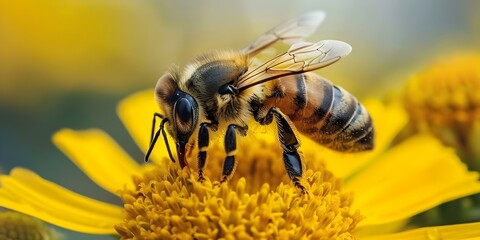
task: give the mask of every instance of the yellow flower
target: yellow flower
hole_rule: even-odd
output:
[[[281,162],[280,151],[272,129],[258,126],[250,130],[255,133],[239,142],[237,173],[227,184],[213,184],[219,179],[220,165],[224,155],[220,137],[212,141],[206,172],[207,180],[203,183],[197,182],[193,169],[179,170],[177,166],[169,163],[164,143],[158,142],[152,156],[155,164],[139,165],[105,133],[97,129],[84,131],[62,130],[54,135],[54,143],[80,168],[101,187],[119,196],[124,202],[124,208],[85,197],[47,181],[27,169],[16,168],[8,175],[1,176],[0,206],[28,214],[62,227],[81,232],[96,234],[119,234],[124,238],[195,238],[255,239],[260,238],[367,239],[396,230],[410,217],[444,202],[480,191],[477,173],[468,172],[451,149],[446,148],[432,137],[427,135],[414,136],[395,146],[389,146],[392,139],[406,123],[406,117],[399,106],[385,106],[373,99],[366,104],[374,119],[377,131],[376,148],[373,152],[358,154],[339,154],[322,147],[307,138],[302,137],[302,149],[306,162],[306,170],[302,182],[309,190],[307,195],[302,195],[290,182]],[[144,150],[148,147],[151,115],[157,108],[152,97],[152,91],[145,91],[134,95],[123,101],[118,108],[121,119],[140,147]],[[432,232],[434,237],[461,231],[464,237],[475,236],[479,223],[473,223],[469,231],[465,231],[465,225],[421,229],[403,233],[412,238],[425,239]],[[401,235],[389,235],[392,239]]]
[[[411,121],[404,130],[404,136],[421,132],[427,132],[434,135],[447,145],[455,148],[462,161],[466,163],[470,170],[480,170],[480,113],[480,53],[469,53],[443,54],[442,58],[432,62],[427,68],[417,73],[410,78],[404,90],[403,99],[403,104]],[[467,198],[460,199],[452,203],[443,205],[419,216],[416,220],[421,224],[461,222],[480,220],[479,207],[471,203],[476,201],[480,195],[475,195]],[[455,212],[457,216],[450,216],[451,212]]]
[[[411,120],[411,126],[415,132],[431,132],[448,145],[455,147],[464,161],[474,170],[480,170],[480,163],[478,159],[480,156],[479,141],[480,143],[480,54],[476,53],[464,53],[445,57],[440,60],[434,62],[427,68],[421,72],[414,75],[409,81],[405,89],[404,96],[404,106]]]
[[[470,53],[450,56],[433,63],[430,67],[412,77],[408,83],[405,92],[404,100],[405,108],[411,117],[412,121],[418,125],[433,125],[436,127],[452,126],[462,124],[464,125],[475,121],[480,120],[480,55]]]
[[[0,211],[0,239],[15,239],[19,240],[26,239],[47,239],[51,240],[58,239],[56,232],[46,226],[46,224],[36,219],[19,213],[7,211]]]

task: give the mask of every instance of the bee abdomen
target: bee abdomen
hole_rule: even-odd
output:
[[[371,150],[373,147],[374,131],[372,121],[370,116],[366,110],[364,106],[357,102],[355,111],[352,115],[352,117],[347,125],[339,132],[335,134],[331,135],[322,135],[321,140],[325,141],[325,145],[335,150],[346,152],[355,152],[367,150]]]
[[[333,91],[331,102],[331,107],[325,115],[324,119],[320,120],[315,126],[316,129],[312,129],[308,132],[313,132],[311,137],[318,142],[328,147],[338,151],[349,152],[355,152],[373,149],[373,127],[371,118],[365,107],[358,102],[356,98],[342,88],[332,85]]]
[[[298,130],[312,139],[321,144],[334,150],[345,152],[357,152],[372,149],[373,145],[374,130],[371,118],[365,107],[358,102],[357,99],[345,90],[337,86],[315,74],[308,74],[296,75],[295,84],[293,80],[285,78],[281,80],[277,83],[283,86],[283,90],[286,97],[277,100],[278,107],[293,121]]]
[[[331,107],[328,112],[326,112],[324,117],[321,122],[321,126],[317,131],[323,135],[332,135],[337,134],[347,127],[355,115],[357,108],[358,104],[355,98],[348,93],[344,90],[336,86],[333,86],[333,91],[332,98],[330,98],[331,103]],[[323,111],[325,109],[319,109],[319,111]]]

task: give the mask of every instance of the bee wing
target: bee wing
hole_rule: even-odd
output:
[[[263,83],[283,76],[301,73],[318,69],[329,65],[339,60],[350,53],[352,49],[350,45],[344,42],[335,40],[324,40],[316,43],[302,42],[296,43],[290,47],[289,51],[277,56],[255,68],[249,70],[239,78],[235,85],[239,91],[244,90],[255,85]]]
[[[293,19],[286,21],[264,33],[241,50],[245,54],[253,56],[261,50],[273,44],[279,40],[281,40],[290,44],[299,41],[312,34],[323,20],[325,16],[324,12],[320,11],[316,11],[314,12],[310,12]]]

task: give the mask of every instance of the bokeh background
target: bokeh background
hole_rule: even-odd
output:
[[[309,40],[338,39],[353,45],[353,52],[342,61],[318,72],[362,99],[370,96],[381,97],[399,93],[411,74],[423,69],[432,61],[457,52],[480,51],[480,2],[463,0],[387,1],[376,0],[358,1],[353,0],[335,1],[186,1],[76,0],[41,1],[30,0],[14,1],[0,0],[0,172],[7,173],[16,165],[32,169],[43,177],[82,194],[101,200],[120,204],[117,198],[98,187],[70,162],[51,142],[51,135],[60,128],[83,129],[97,127],[106,130],[133,156],[141,161],[143,155],[130,138],[116,115],[116,105],[120,99],[138,90],[154,87],[156,81],[171,64],[183,65],[194,56],[213,49],[239,49],[259,35],[282,21],[309,11],[320,9],[327,13],[327,17],[319,29]],[[111,239],[111,235],[95,237],[57,229],[70,239]]]

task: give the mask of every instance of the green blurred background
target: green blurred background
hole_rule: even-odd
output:
[[[214,49],[239,49],[260,34],[282,21],[312,10],[325,10],[327,17],[316,33],[308,40],[339,39],[353,45],[353,52],[339,63],[318,72],[359,97],[382,96],[391,92],[399,92],[410,75],[424,68],[430,61],[457,52],[480,51],[480,1],[427,0],[423,1],[357,1],[353,0],[331,1],[156,1],[99,0],[17,1],[0,0],[0,171],[7,174],[15,165],[30,168],[45,178],[82,194],[105,201],[121,204],[117,198],[98,187],[70,162],[51,142],[51,136],[56,130],[66,127],[76,129],[96,127],[106,130],[133,156],[141,161],[143,155],[130,138],[116,115],[116,105],[118,101],[137,90],[154,87],[157,79],[173,63],[182,65],[198,54]],[[112,237],[95,237],[58,229],[71,239],[108,239]]]

